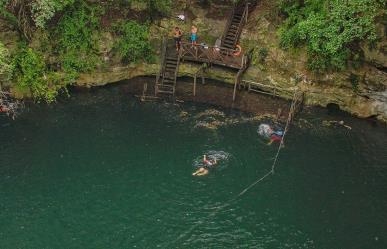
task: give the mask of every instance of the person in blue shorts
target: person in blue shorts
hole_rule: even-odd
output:
[[[197,31],[198,31],[197,27],[193,25],[191,28],[191,41],[193,46],[196,45],[197,45]]]

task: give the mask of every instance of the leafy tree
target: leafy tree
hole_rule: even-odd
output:
[[[171,12],[172,4],[172,0],[125,0],[121,0],[121,3],[124,4],[129,5],[133,3],[140,3],[145,4],[147,10],[149,14],[149,18],[152,19],[154,14],[169,14],[170,10]]]
[[[59,55],[61,67],[65,72],[75,74],[81,72],[85,72],[94,69],[98,60],[96,52],[97,51],[96,38],[93,34],[98,28],[99,19],[98,20],[95,8],[91,7],[82,1],[77,1],[75,5],[66,8],[65,14],[60,20],[56,28],[53,33],[53,40],[55,40],[55,47],[56,51]]]
[[[38,101],[43,100],[49,103],[55,100],[55,98],[59,92],[59,90],[63,87],[59,80],[55,80],[59,77],[53,73],[47,73],[46,66],[42,56],[30,48],[22,47],[15,57],[13,62],[15,69],[14,79],[15,79],[17,87],[18,87],[22,90],[29,90],[34,98]]]
[[[41,28],[45,28],[47,21],[48,21],[58,12],[62,10],[66,7],[74,3],[76,1],[74,0],[36,0],[31,3],[31,8],[33,19],[35,23],[36,26]]]
[[[149,40],[149,30],[148,26],[139,24],[133,21],[129,21],[120,25],[119,24],[117,29],[118,33],[121,37],[117,42],[115,46],[119,54],[123,59],[124,61],[129,62],[135,62],[141,59],[149,60],[151,57],[151,48]]]
[[[30,11],[29,10],[30,6],[29,1],[25,0],[0,0],[0,15],[7,20],[18,29],[23,36],[28,40],[31,38],[32,30],[32,25],[33,27],[31,16],[29,15]]]
[[[280,3],[281,9],[287,18],[280,32],[281,37],[280,44],[284,49],[306,45],[309,57],[309,68],[315,71],[325,71],[330,69],[341,70],[345,68],[348,61],[355,52],[353,48],[361,41],[375,41],[376,37],[374,19],[378,15],[378,11],[382,4],[377,0],[353,0],[349,1],[333,0],[282,0]]]
[[[34,29],[34,26],[42,28],[45,28],[46,24],[57,12],[62,10],[69,5],[74,4],[75,0],[9,0],[0,0],[0,16],[5,18],[13,25],[18,28],[21,34],[28,40],[30,40],[32,33]]]

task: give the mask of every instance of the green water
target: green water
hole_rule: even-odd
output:
[[[387,248],[387,171],[386,158],[387,133],[385,127],[339,114],[329,114],[325,111],[305,114],[301,117],[311,123],[292,127],[274,174],[258,184],[230,205],[223,208],[217,208],[232,199],[246,187],[269,171],[277,147],[267,146],[257,133],[258,121],[247,121],[249,115],[219,108],[226,116],[199,114],[214,107],[195,104],[140,103],[121,91],[118,86],[73,94],[70,99],[63,99],[53,106],[30,105],[15,122],[0,116],[0,249],[31,248],[282,248]],[[219,151],[229,156],[221,162],[218,168],[205,177],[192,177],[191,173],[195,170],[195,160],[208,151]],[[321,120],[326,119],[345,119],[354,129],[322,127]],[[201,124],[214,121],[234,120],[214,130],[202,128]]]

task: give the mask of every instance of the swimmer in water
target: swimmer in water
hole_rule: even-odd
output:
[[[197,171],[192,174],[194,176],[200,176],[207,175],[209,173],[209,169],[213,167],[217,164],[217,161],[215,157],[214,160],[208,160],[206,156],[207,155],[203,155],[203,166],[200,167]]]
[[[274,142],[279,142],[281,143],[282,141],[282,146],[284,146],[282,139],[284,133],[281,131],[275,131],[270,128],[269,133],[270,131],[270,142],[269,140],[268,145],[270,145]]]

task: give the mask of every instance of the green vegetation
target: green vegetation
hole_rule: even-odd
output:
[[[8,49],[4,46],[4,44],[0,42],[0,85],[2,82],[6,82],[12,77],[13,67]]]
[[[134,21],[131,21],[117,25],[117,32],[120,37],[116,42],[115,47],[118,53],[125,62],[136,62],[141,59],[144,59],[149,61],[152,57],[151,52],[151,47],[149,41],[149,27],[145,25],[141,25]]]
[[[280,31],[281,39],[280,44],[282,48],[295,48],[301,46],[306,46],[309,58],[308,66],[312,71],[341,70],[346,68],[348,60],[357,56],[357,48],[360,42],[365,41],[371,42],[376,40],[376,36],[374,20],[382,6],[382,1],[374,0],[352,0],[348,1],[336,0],[280,0],[280,8],[282,12],[286,17],[286,21]]]
[[[31,3],[31,7],[32,17],[34,21],[36,26],[41,28],[45,28],[47,22],[58,12],[62,10],[67,6],[71,5],[76,1],[74,0],[37,0],[39,1],[34,1]]]
[[[258,55],[260,63],[263,63],[261,64],[265,63],[267,57],[269,53],[269,50],[267,48],[263,47],[264,48],[260,48],[258,52]]]
[[[349,81],[351,82],[352,89],[354,92],[358,92],[359,88],[359,76],[352,73],[351,73],[349,77]]]
[[[63,71],[69,74],[75,75],[79,73],[93,70],[98,62],[97,47],[97,37],[99,21],[97,15],[97,9],[92,7],[91,7],[82,1],[77,1],[75,5],[67,8],[65,12],[66,13],[59,21],[52,33],[52,39],[54,42],[54,50],[59,56],[59,60],[61,68]]]
[[[34,98],[38,101],[43,100],[49,103],[55,100],[55,98],[62,87],[59,80],[58,76],[54,73],[48,73],[45,63],[42,56],[31,49],[32,48],[22,47],[15,57],[13,62],[14,66],[14,78],[16,82],[17,87],[21,90],[29,90]]]
[[[146,0],[148,1],[140,0],[120,0],[122,1],[117,1],[122,5],[127,6],[136,5],[140,5],[144,7],[144,9],[148,15],[149,20],[154,20],[154,16],[161,15],[165,15],[169,14],[172,8],[173,1],[171,0]]]
[[[61,89],[65,89],[65,86],[74,82],[80,73],[93,71],[102,64],[98,43],[101,31],[100,20],[105,8],[123,7],[129,8],[134,4],[139,4],[144,6],[143,12],[147,13],[149,18],[169,13],[172,7],[172,0],[151,0],[147,1],[133,0],[125,0],[114,2],[91,3],[84,0],[0,0],[0,15],[19,31],[21,40],[25,44],[10,55],[4,45],[0,42],[0,73],[2,82],[12,78],[15,86],[22,91],[30,91],[31,95],[38,101],[53,102]],[[148,61],[152,59],[152,53],[149,38],[149,24],[141,24],[134,20],[128,21],[118,20],[111,30],[116,32],[117,39],[114,45],[115,52],[126,62],[137,62],[143,59]],[[38,28],[39,37],[33,37]],[[39,41],[31,45],[34,39]]]

